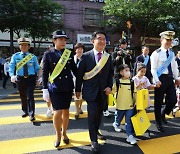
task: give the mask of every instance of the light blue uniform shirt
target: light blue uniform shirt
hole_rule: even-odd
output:
[[[19,72],[15,72],[15,70],[17,63],[21,61],[23,58],[23,54],[25,54],[21,51],[22,52],[18,52],[13,55],[10,62],[9,67],[9,75],[11,76],[16,75],[20,76],[24,76],[24,74],[23,67],[22,67],[17,71]],[[27,62],[28,70],[28,75],[34,75],[38,74],[40,67],[36,56],[34,54],[33,57],[30,61]],[[26,55],[31,54],[28,52],[26,52]]]

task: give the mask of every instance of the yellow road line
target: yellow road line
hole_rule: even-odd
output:
[[[0,125],[16,124],[21,123],[26,123],[30,122],[28,117],[24,118],[23,118],[20,116],[14,116],[10,117],[4,117],[0,118]],[[51,118],[47,118],[45,114],[37,114],[36,116],[35,114],[36,120],[34,122],[50,121],[52,121],[52,116]],[[84,113],[79,115],[79,118],[87,118],[87,113],[85,110]],[[73,120],[74,118],[75,120],[75,112],[70,112],[70,114],[69,118]]]
[[[23,118],[20,116],[14,116],[10,117],[4,117],[0,118],[0,125],[16,124],[21,123],[26,123],[30,122],[28,117],[24,118]],[[52,121],[52,116],[51,118],[47,118],[45,114],[36,114],[35,117],[36,117],[36,121],[34,122],[50,121]],[[151,121],[155,120],[154,115],[154,113],[148,113],[149,120]],[[87,115],[87,111],[84,111],[84,113],[79,115],[79,118],[87,118],[88,114]],[[68,117],[72,120],[76,119],[75,118],[75,112],[70,112],[70,117]],[[125,122],[124,118],[121,123],[122,124],[126,123]],[[172,118],[174,117],[168,116],[165,117],[168,118]],[[180,117],[180,113],[179,115],[176,115],[176,117]]]
[[[53,150],[57,149],[53,146],[54,142],[55,136],[53,135],[51,136],[45,136],[29,138],[19,139],[14,140],[2,141],[0,142],[0,146],[1,148],[0,153],[4,154],[8,154],[12,153],[14,154],[27,153],[39,152],[42,151]],[[59,149],[66,148],[82,146],[91,144],[89,137],[89,133],[87,132],[80,132],[78,133],[69,133],[68,136],[70,140],[70,143],[67,145],[64,144],[62,140]],[[100,140],[97,142],[101,143],[105,143],[104,141],[100,141]]]
[[[11,97],[15,97],[13,96],[19,97],[21,95],[18,93],[14,93],[16,94],[10,94],[7,96]],[[34,93],[34,96],[42,96],[42,93]]]
[[[2,99],[1,98],[0,103],[13,102],[18,102],[19,101],[20,102],[21,101],[20,98],[13,98],[9,99]],[[35,96],[34,100],[38,101],[36,100],[40,101],[39,100],[43,101],[43,98],[41,97],[36,98]]]
[[[17,109],[21,109],[21,105],[19,104],[16,104],[12,105],[0,105],[0,110],[10,110]],[[42,103],[37,103],[35,104],[35,108],[47,108],[47,106],[46,102]],[[71,106],[75,106],[75,102],[71,102]],[[86,104],[84,101],[82,105]]]
[[[175,135],[164,137],[157,138],[153,139],[144,140],[138,141],[138,145],[145,154],[165,154],[176,153],[180,152],[180,142],[179,144],[180,138],[180,133],[179,135]]]

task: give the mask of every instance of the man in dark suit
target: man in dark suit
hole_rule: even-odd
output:
[[[149,47],[147,46],[143,46],[142,49],[142,55],[137,56],[134,68],[133,74],[134,76],[138,73],[136,72],[137,66],[137,64],[140,63],[144,63],[146,66],[146,72],[145,76],[149,79],[150,82],[151,80],[151,76],[152,78],[151,71],[151,67],[150,58],[148,54],[149,54]]]
[[[82,95],[83,99],[87,101],[88,119],[89,132],[91,141],[92,142],[91,147],[93,152],[98,152],[99,148],[97,139],[101,137],[102,140],[102,136],[98,131],[98,130],[100,126],[104,105],[106,102],[107,95],[111,92],[112,82],[113,73],[113,69],[112,60],[109,54],[104,51],[106,44],[106,35],[105,33],[101,31],[97,31],[92,34],[92,41],[94,48],[91,50],[83,54],[82,58],[80,62],[77,74],[76,83],[76,97],[79,98],[82,85],[83,83]],[[102,69],[97,69],[100,67]]]

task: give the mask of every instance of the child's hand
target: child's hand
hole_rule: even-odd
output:
[[[111,88],[108,87],[104,89],[106,95],[109,95],[111,92]]]

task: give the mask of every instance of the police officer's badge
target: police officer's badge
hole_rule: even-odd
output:
[[[62,31],[62,34],[65,35],[65,33],[66,32]]]

